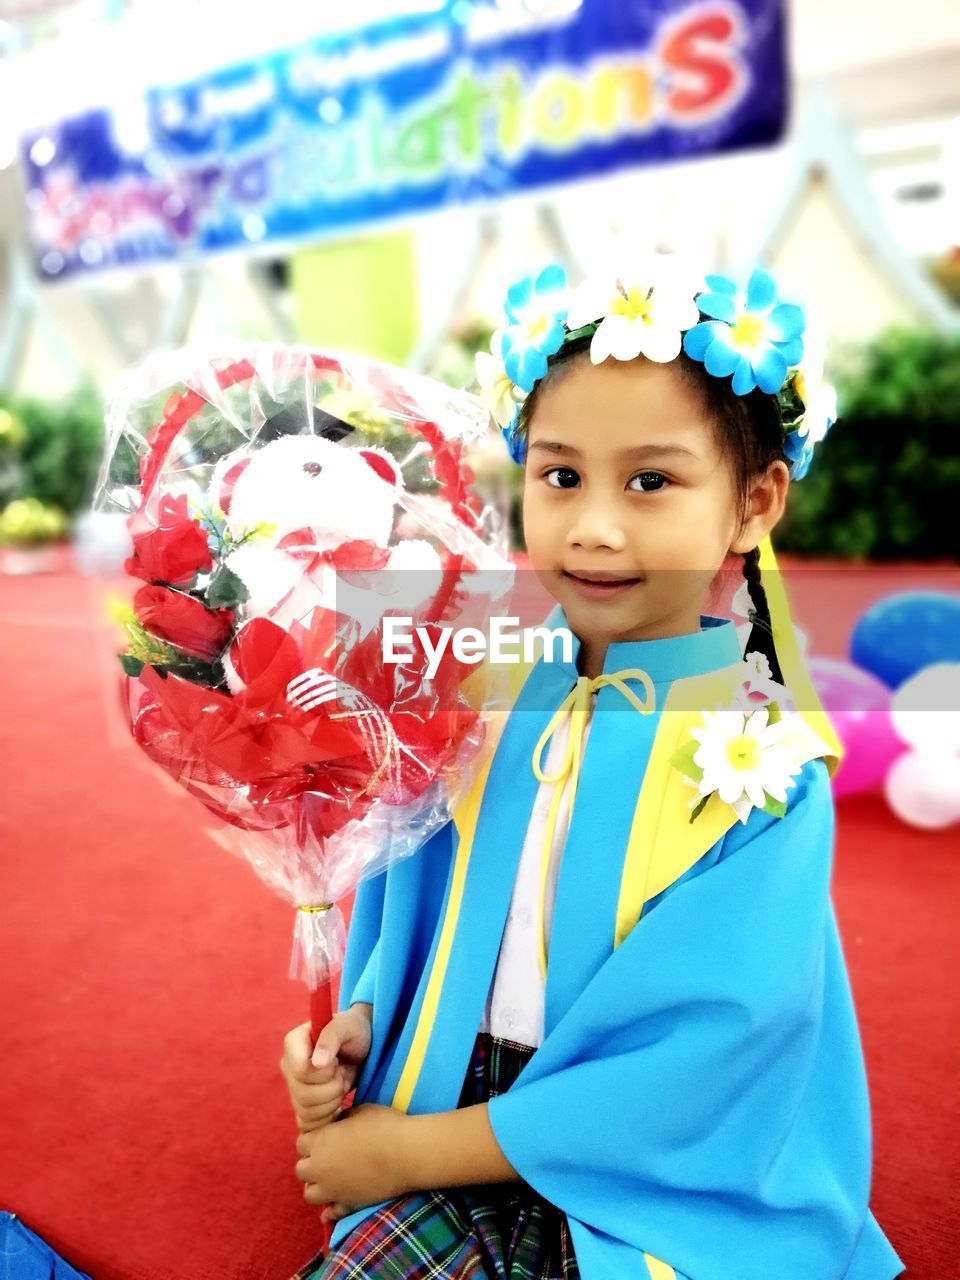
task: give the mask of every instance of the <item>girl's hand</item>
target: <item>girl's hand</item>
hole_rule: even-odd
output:
[[[283,1055],[279,1065],[287,1085],[300,1132],[308,1132],[328,1123],[336,1116],[357,1078],[361,1066],[369,1053],[371,1041],[371,1026],[367,1006],[358,1004],[348,1011],[336,1014],[322,1031],[315,1050],[311,1038],[309,1021],[289,1031],[285,1038]],[[313,1055],[326,1057],[328,1061],[318,1067],[312,1060]]]
[[[320,1033],[312,1052],[311,1067],[322,1067],[337,1059],[343,1071],[347,1092],[352,1088],[370,1051],[372,1040],[372,1005],[358,1002],[352,1005],[347,1011],[335,1013]]]
[[[310,1022],[292,1029],[285,1038],[283,1055],[279,1065],[285,1079],[298,1126],[301,1132],[307,1132],[329,1122],[341,1106],[346,1092],[340,1066],[336,1060],[321,1068],[311,1066],[310,1057],[313,1047],[310,1032]]]
[[[407,1115],[390,1107],[376,1104],[363,1104],[350,1110],[336,1123],[299,1135],[296,1145],[300,1158],[295,1167],[296,1177],[305,1183],[304,1198],[309,1204],[333,1206],[322,1216],[327,1220],[335,1220],[356,1208],[395,1198],[411,1188],[405,1186],[402,1155]]]

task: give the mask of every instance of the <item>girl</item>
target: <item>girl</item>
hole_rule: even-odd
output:
[[[532,566],[557,603],[547,623],[573,632],[572,661],[541,659],[519,673],[518,694],[489,764],[450,822],[419,852],[359,887],[343,973],[340,1009],[311,1052],[307,1026],[289,1033],[282,1063],[301,1128],[296,1169],[309,1204],[331,1204],[332,1247],[299,1277],[508,1277],[512,1280],[891,1280],[903,1267],[869,1210],[870,1132],[862,1054],[829,893],[834,817],[829,783],[840,749],[801,664],[776,574],[761,580],[761,558],[773,566],[768,536],[836,411],[810,354],[804,359],[802,309],[782,302],[770,274],[755,270],[744,292],[722,275],[692,287],[668,258],[657,258],[636,276],[587,282],[571,295],[559,267],[512,287],[481,381],[515,460],[524,462],[523,529]],[[729,556],[741,558],[753,626],[743,659],[734,624],[701,609]],[[354,1082],[359,1104],[331,1125]]]

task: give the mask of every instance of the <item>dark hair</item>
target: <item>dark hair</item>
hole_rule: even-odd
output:
[[[730,379],[710,375],[701,362],[693,360],[682,351],[671,363],[700,398],[705,411],[732,460],[739,516],[745,519],[750,477],[764,471],[774,460],[789,461],[783,451],[783,430],[781,407],[776,397],[755,389],[742,397],[733,392]],[[773,679],[782,684],[783,678],[774,643],[769,607],[759,568],[759,547],[743,554],[743,572],[753,606],[752,627],[744,652],[760,652],[768,658]],[[575,357],[587,351],[593,334],[587,333],[566,343],[550,360],[547,372],[521,406],[516,430],[519,437],[526,437],[531,416],[543,387]]]

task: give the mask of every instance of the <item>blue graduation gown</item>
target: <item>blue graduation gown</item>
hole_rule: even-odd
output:
[[[633,1276],[687,1280],[888,1280],[904,1268],[868,1208],[871,1152],[868,1096],[858,1031],[829,892],[835,821],[827,765],[821,757],[805,762],[782,819],[754,809],[745,824],[736,821],[683,872],[644,901],[638,921],[614,944],[628,839],[666,695],[676,683],[741,662],[734,624],[704,615],[698,634],[610,645],[603,672],[640,668],[653,679],[657,710],[641,716],[612,685],[599,690],[557,883],[545,992],[544,1040],[510,1091],[488,1102],[491,1126],[507,1158],[526,1182],[566,1213],[583,1280]],[[420,1114],[455,1110],[491,983],[537,782],[530,762],[539,737],[576,679],[577,639],[571,663],[539,661],[528,674],[500,737],[468,835],[450,821],[418,852],[359,885],[341,983],[340,1008],[362,999],[373,1004],[373,1047],[357,1083],[357,1102],[377,1102]],[[379,1205],[364,1207],[335,1224],[331,1244],[337,1244]],[[714,796],[692,830],[713,810],[728,809]],[[567,625],[558,605],[547,624]]]

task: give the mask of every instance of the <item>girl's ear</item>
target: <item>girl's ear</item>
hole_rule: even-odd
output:
[[[752,479],[748,494],[745,519],[730,547],[730,553],[744,554],[756,547],[781,519],[785,507],[789,484],[789,469],[785,462],[778,460],[771,463],[766,470]]]

